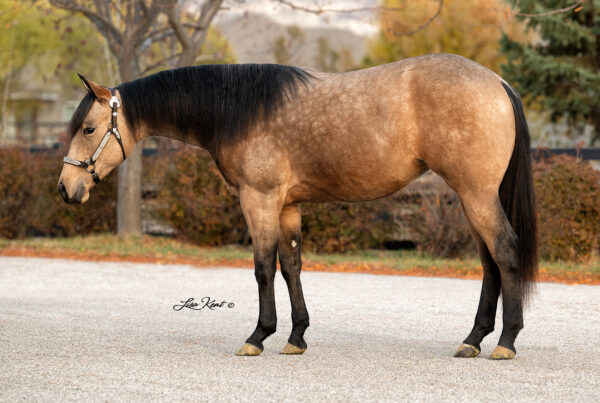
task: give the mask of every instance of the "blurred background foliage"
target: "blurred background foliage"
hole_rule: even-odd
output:
[[[497,72],[500,72],[500,65],[504,60],[504,56],[500,51],[500,40],[503,31],[511,38],[527,41],[531,38],[531,34],[526,34],[522,23],[511,17],[510,8],[507,2],[500,0],[444,0],[438,15],[425,28],[413,33],[421,25],[426,23],[436,13],[440,2],[432,0],[416,0],[408,2],[403,0],[384,0],[382,4],[390,9],[381,11],[379,16],[380,30],[377,36],[369,42],[365,66],[392,62],[400,59],[432,53],[455,53],[475,61]],[[395,8],[402,8],[398,12]]]
[[[105,183],[95,189],[95,194],[85,208],[74,208],[64,202],[56,190],[57,180],[62,168],[60,161],[66,150],[59,150],[32,156],[29,151],[16,148],[5,148],[0,150],[0,212],[0,237],[12,239],[35,236],[71,236],[102,232],[114,231],[116,227],[115,201],[116,197],[116,179],[114,175],[106,179]]]
[[[593,126],[595,134],[591,140],[593,142],[600,141],[600,63],[600,0],[586,0],[576,12],[554,14],[536,18],[517,17],[526,25],[528,32],[535,33],[536,41],[526,41],[503,32],[500,51],[507,57],[507,61],[502,67],[502,72],[505,78],[518,88],[521,93],[526,95],[531,104],[538,104],[538,108],[550,112],[550,117],[554,122],[565,115],[570,126],[580,127],[587,122]],[[545,12],[563,7],[567,2],[560,0],[521,0],[519,4],[523,13],[532,14]]]
[[[377,32],[365,40],[353,38],[360,51],[349,45],[350,31],[316,30],[301,22],[263,33],[254,26],[241,24],[238,33],[227,31],[239,22],[226,21],[210,27],[194,64],[246,62],[237,55],[255,46],[262,61],[307,65],[322,71],[342,72],[434,52],[458,53],[504,75],[521,93],[527,103],[533,137],[540,138],[537,120],[566,123],[569,133],[593,132],[584,142],[592,146],[600,131],[600,0],[586,0],[578,7],[561,13],[552,11],[575,4],[573,0],[520,0],[516,9],[514,0],[382,0],[383,8],[376,13]],[[82,72],[94,80],[111,86],[119,82],[119,67],[104,38],[87,18],[53,7],[48,0],[6,1],[0,1],[0,90],[3,128],[9,95],[20,90],[60,92],[60,100],[80,98],[83,92],[75,73]],[[476,253],[457,196],[440,180],[374,202],[354,203],[303,204],[303,240],[306,250],[330,253],[370,248],[383,248],[400,239],[410,239],[409,245],[428,255],[458,257]],[[251,242],[237,199],[229,193],[208,154],[193,148],[156,140],[157,156],[145,158],[142,179],[146,195],[142,204],[146,219],[160,222],[175,231],[176,238],[201,245],[247,244]],[[0,237],[15,239],[30,236],[66,236],[115,231],[116,175],[94,189],[90,202],[83,206],[64,205],[55,189],[64,149],[32,154],[24,147],[0,148]],[[575,158],[557,157],[535,163],[535,181],[538,198],[542,258],[564,260],[586,260],[594,257],[600,245],[600,177],[592,165]],[[138,60],[146,75],[171,66],[181,45],[174,40],[150,42]],[[158,29],[167,26],[164,17],[156,19]],[[255,45],[242,40],[252,36],[260,38]],[[264,17],[249,19],[267,26]],[[28,108],[25,101],[12,108]],[[236,35],[242,39],[231,45]]]
[[[303,246],[305,250],[326,253],[385,248],[387,243],[396,241],[404,225],[413,234],[417,249],[428,255],[443,257],[474,256],[475,250],[457,195],[440,180],[428,188],[423,187],[398,193],[392,197],[366,203],[326,203],[306,204],[302,206]],[[56,180],[62,167],[59,162],[60,151],[36,155],[32,161],[28,152],[18,149],[0,149],[0,207],[0,237],[14,239],[29,236],[69,236],[114,231],[116,219],[114,211],[116,184],[114,176],[96,186],[89,202],[82,206],[64,204],[56,190]],[[251,242],[238,201],[227,189],[208,153],[191,146],[184,146],[170,154],[170,158],[148,157],[144,167],[144,187],[158,190],[144,202],[154,219],[175,228],[175,238],[198,245],[217,246],[232,244],[247,244]],[[542,258],[552,260],[587,261],[597,256],[600,240],[600,173],[587,162],[569,156],[557,156],[534,163],[534,172],[540,227],[540,249]]]
[[[107,63],[112,63],[110,59],[104,59],[103,42],[96,30],[83,18],[54,8],[44,1],[33,3],[25,1],[0,1],[0,49],[0,84],[5,90],[7,80],[11,80],[13,87],[25,84],[33,78],[47,85],[57,82],[66,95],[72,95],[74,90],[80,91],[81,84],[74,71],[88,72],[102,82],[109,82]]]
[[[6,99],[10,93],[22,89],[60,92],[60,99],[68,99],[83,93],[80,81],[75,73],[81,72],[94,81],[115,86],[119,81],[118,66],[103,37],[88,20],[79,14],[65,11],[52,6],[47,0],[26,1],[2,0],[0,4],[0,83],[2,90],[2,117],[6,114]],[[216,29],[210,28],[201,49],[197,64],[212,63],[234,63],[236,59],[228,42]],[[155,41],[150,46],[150,50],[144,54],[144,65],[151,68],[145,74],[150,74],[165,68],[165,64],[159,64],[153,67],[155,63],[170,55],[178,49],[174,43]]]

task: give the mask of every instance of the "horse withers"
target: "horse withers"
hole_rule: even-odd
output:
[[[252,237],[259,302],[258,324],[237,355],[259,355],[263,350],[263,341],[276,330],[274,283],[277,255],[290,294],[293,328],[283,354],[302,354],[307,348],[303,335],[310,322],[301,286],[301,202],[373,200],[392,194],[429,169],[441,176],[458,194],[478,248],[483,267],[483,282],[474,327],[454,356],[475,358],[480,352],[480,341],[493,330],[499,295],[503,296],[503,329],[492,359],[509,359],[515,356],[514,340],[523,326],[523,304],[534,285],[537,269],[536,218],[532,178],[529,134],[519,94],[497,74],[463,57],[449,54],[433,54],[367,69],[332,75],[289,66],[248,64],[199,66],[163,71],[110,89],[81,77],[87,92],[70,122],[71,144],[59,181],[59,190],[66,202],[82,203],[88,200],[90,189],[128,156],[138,141],[150,136],[166,136],[207,149],[231,191],[237,195]]]

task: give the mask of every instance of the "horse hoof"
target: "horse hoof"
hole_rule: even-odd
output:
[[[300,348],[296,346],[295,346],[288,342],[280,353],[281,354],[298,355],[303,354],[306,350],[306,348]]]
[[[480,353],[480,349],[474,346],[463,343],[459,347],[454,356],[454,357],[465,358],[472,358],[477,357]]]
[[[505,347],[498,345],[492,353],[489,358],[493,360],[508,360],[513,358],[516,354],[515,352]]]
[[[260,348],[249,343],[245,343],[236,354],[238,356],[258,356],[263,351]]]

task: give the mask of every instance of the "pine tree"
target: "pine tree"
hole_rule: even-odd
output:
[[[520,0],[520,14],[539,14],[533,18],[517,17],[527,21],[528,29],[536,31],[540,37],[532,43],[521,43],[510,39],[507,35],[503,35],[501,42],[501,50],[507,57],[507,63],[502,66],[504,78],[511,82],[521,93],[529,103],[534,103],[550,113],[553,120],[566,115],[570,127],[580,127],[583,122],[593,125],[595,132],[592,142],[599,142],[600,136],[600,0],[587,0],[579,7],[565,13],[544,14],[573,4],[572,0]]]

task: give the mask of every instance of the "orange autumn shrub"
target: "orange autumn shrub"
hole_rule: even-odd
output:
[[[92,196],[85,205],[69,205],[64,203],[57,190],[58,178],[62,169],[64,150],[54,150],[42,153],[32,154],[26,150],[11,148],[0,150],[0,237],[9,238],[21,238],[27,236],[65,236],[84,235],[97,232],[115,231],[116,227],[116,175],[111,175],[94,188]]]
[[[157,180],[159,191],[156,211],[157,217],[170,223],[176,231],[177,238],[200,245],[216,246],[226,244],[242,242],[247,232],[245,221],[237,198],[228,191],[214,163],[206,152],[194,147],[182,147],[179,151],[167,154],[165,158],[156,161],[157,167],[156,171],[160,176]]]
[[[559,155],[536,164],[534,172],[535,185],[538,208],[540,243],[540,254],[542,258],[554,260],[573,260],[580,261],[588,259],[597,252],[600,244],[600,173],[592,167],[590,163],[569,156]]]

